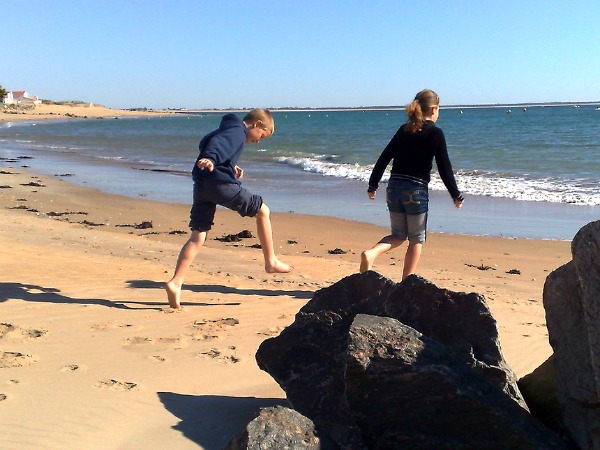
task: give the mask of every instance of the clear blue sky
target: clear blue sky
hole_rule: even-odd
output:
[[[404,105],[424,86],[436,90],[445,104],[476,104],[600,100],[600,5],[598,1],[478,0],[383,1],[275,0],[262,2],[223,0],[4,0],[0,5],[0,44],[1,50],[0,85],[9,90],[26,90],[32,95],[51,100],[83,100],[115,108],[146,107],[153,108],[304,107]]]

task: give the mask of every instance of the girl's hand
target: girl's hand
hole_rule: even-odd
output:
[[[368,191],[367,193],[369,198],[372,200],[374,200],[376,196],[376,191]]]
[[[202,170],[207,169],[211,173],[214,169],[214,163],[210,160],[206,158],[200,158],[197,163],[197,167]]]
[[[240,167],[236,165],[234,168],[235,172],[235,174],[236,178],[240,179],[243,178],[244,171]]]
[[[457,209],[461,208],[464,201],[464,199],[455,199],[454,202],[454,204]]]

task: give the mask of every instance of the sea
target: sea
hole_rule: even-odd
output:
[[[529,106],[442,108],[437,124],[445,133],[449,154],[459,187],[466,198],[463,207],[456,210],[434,166],[432,172],[428,226],[429,232],[534,239],[571,240],[581,227],[600,218],[600,108],[596,105]],[[192,193],[191,169],[198,154],[198,143],[201,137],[217,127],[224,112],[191,112],[187,111],[155,116],[18,122],[0,123],[0,166],[26,167],[33,172],[55,176],[67,182],[125,196],[191,205]],[[239,164],[244,170],[243,185],[261,196],[272,211],[326,216],[387,226],[389,221],[385,198],[386,173],[375,201],[366,197],[367,182],[375,161],[406,117],[403,109],[333,110],[274,111],[275,135],[257,144],[247,144]]]

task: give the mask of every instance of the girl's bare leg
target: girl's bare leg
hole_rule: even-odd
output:
[[[419,261],[422,250],[423,243],[409,242],[409,244],[406,253],[404,263],[403,275],[402,279],[404,279],[415,272]]]
[[[181,289],[185,275],[190,266],[201,249],[206,237],[206,232],[192,231],[190,238],[182,248],[180,252],[172,279],[165,284],[165,289],[167,293],[169,304],[171,308],[177,309],[181,309],[180,300]]]
[[[393,235],[389,235],[384,237],[374,246],[370,249],[362,252],[361,256],[360,273],[363,273],[371,269],[373,265],[376,258],[381,255],[401,245],[405,241]]]
[[[263,203],[259,211],[255,217],[257,221],[257,232],[263,253],[265,264],[265,271],[268,273],[289,273],[294,268],[278,260],[275,254],[272,235],[272,229],[270,219],[270,211],[266,204]]]

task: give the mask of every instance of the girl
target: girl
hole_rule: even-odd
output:
[[[371,175],[367,192],[370,199],[375,199],[378,184],[388,164],[393,160],[392,170],[386,193],[391,223],[391,234],[384,237],[370,249],[361,253],[360,273],[370,270],[376,258],[380,255],[400,246],[407,238],[409,242],[404,262],[403,279],[416,271],[426,234],[428,207],[428,186],[434,157],[441,177],[457,208],[461,207],[464,200],[457,186],[448,155],[443,131],[435,125],[439,115],[439,97],[434,91],[426,89],[419,92],[406,108],[408,120],[396,133],[377,160]]]

